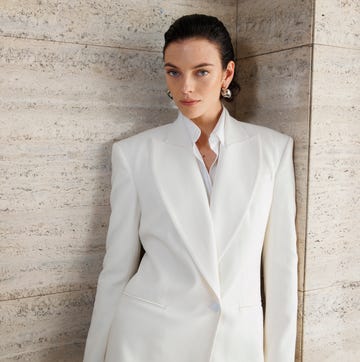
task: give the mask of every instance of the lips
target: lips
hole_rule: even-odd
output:
[[[181,100],[180,103],[185,106],[191,106],[196,104],[200,102],[199,100],[185,99],[187,100]]]

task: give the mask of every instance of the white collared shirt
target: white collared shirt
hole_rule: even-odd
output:
[[[201,175],[205,185],[209,202],[210,202],[210,198],[216,170],[220,153],[221,148],[224,144],[224,134],[225,114],[224,107],[219,119],[209,137],[209,143],[210,147],[216,155],[216,157],[213,163],[210,167],[209,172],[207,169],[203,159],[197,146],[196,147],[196,142],[199,138],[201,134],[201,129],[192,121],[186,117],[181,117],[185,125],[191,140],[193,144],[193,151],[200,169]]]

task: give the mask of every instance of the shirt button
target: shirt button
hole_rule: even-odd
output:
[[[218,313],[221,309],[221,307],[219,303],[217,302],[212,302],[209,306],[209,307],[213,312]]]

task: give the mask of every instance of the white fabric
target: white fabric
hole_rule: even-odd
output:
[[[206,189],[209,202],[210,202],[211,192],[219,157],[219,154],[224,143],[224,129],[225,115],[224,108],[216,124],[209,137],[209,143],[210,147],[216,155],[215,159],[210,167],[209,172],[207,169],[205,163],[197,146],[196,147],[196,143],[199,138],[201,134],[201,129],[192,121],[183,115],[180,118],[182,122],[185,126],[190,137],[190,139],[193,144],[193,151],[197,161]]]
[[[192,144],[184,126],[179,119],[171,123],[145,131],[115,143],[112,149],[112,186],[110,198],[111,210],[103,268],[99,276],[92,318],[86,344],[84,362],[287,362],[294,361],[297,317],[297,270],[295,182],[292,156],[293,138],[268,128],[237,121],[225,112],[225,142],[212,192],[210,206],[192,149]],[[263,269],[265,308],[261,296],[260,265]],[[146,252],[141,255],[141,244]]]

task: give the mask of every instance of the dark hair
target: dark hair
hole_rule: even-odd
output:
[[[193,14],[180,17],[172,24],[164,35],[165,41],[163,49],[163,58],[165,54],[165,51],[169,44],[173,42],[190,38],[203,38],[213,43],[218,47],[220,54],[223,69],[225,70],[230,60],[231,61],[235,61],[235,56],[234,51],[229,33],[223,23],[218,18],[202,14]],[[231,90],[232,94],[231,98],[223,98],[227,101],[232,101],[234,97],[240,90],[240,85],[235,80],[235,73],[234,77],[228,88]]]

